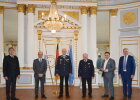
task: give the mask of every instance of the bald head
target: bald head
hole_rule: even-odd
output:
[[[127,56],[129,52],[128,48],[124,48],[123,51],[124,56]]]
[[[42,58],[43,54],[43,52],[41,51],[38,52],[38,57],[41,58]]]
[[[63,48],[62,51],[62,55],[66,55],[67,51],[66,48]]]
[[[83,53],[83,59],[87,60],[88,58],[88,54],[87,53]]]

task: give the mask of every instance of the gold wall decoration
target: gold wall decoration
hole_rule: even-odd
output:
[[[37,30],[38,34],[38,40],[42,40],[42,30]]]
[[[110,9],[110,15],[113,16],[117,16],[118,10],[119,9]]]
[[[76,30],[74,32],[74,40],[78,40],[78,36],[79,32],[80,31]]]
[[[90,15],[97,14],[97,7],[90,7],[89,10]]]
[[[17,6],[18,12],[22,12],[25,13],[26,9],[26,5],[22,4],[18,4]]]
[[[27,9],[28,13],[34,13],[35,11],[35,6],[32,4],[28,4]]]
[[[82,6],[81,9],[81,14],[87,14],[88,12],[88,7],[84,6]]]
[[[133,12],[129,12],[131,11],[127,12],[122,16],[123,23],[124,22],[126,24],[133,24],[136,19],[136,14]]]
[[[0,14],[3,14],[4,12],[4,7],[2,6],[0,6]]]
[[[43,16],[48,16],[49,15],[49,11],[39,10],[38,13],[38,19],[42,19]]]
[[[74,11],[76,12],[72,11],[64,11],[65,14],[77,20],[79,20],[79,12]]]

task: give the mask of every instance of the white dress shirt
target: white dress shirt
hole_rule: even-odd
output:
[[[41,61],[42,63],[42,58],[38,58],[40,63]]]
[[[108,72],[108,69],[106,69],[107,64],[110,58],[106,59],[105,60],[103,69],[107,72]]]
[[[124,56],[123,63],[125,62],[125,63],[125,67],[127,65],[128,55],[127,56]],[[125,57],[126,57],[126,61],[125,61]],[[124,70],[122,71],[126,71],[128,70]]]

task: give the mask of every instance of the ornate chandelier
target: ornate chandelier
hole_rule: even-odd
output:
[[[60,31],[63,27],[63,18],[62,17],[58,15],[57,6],[55,0],[53,0],[51,3],[50,11],[48,16],[44,23],[44,25],[47,29],[53,33],[57,32],[55,31]]]

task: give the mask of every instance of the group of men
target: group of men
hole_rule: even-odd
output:
[[[15,50],[11,47],[10,49],[9,47],[9,55],[4,57],[3,66],[3,70],[4,78],[6,81],[6,94],[7,100],[20,100],[15,96],[16,84],[16,79],[19,78],[20,78],[20,69],[19,64],[18,57],[14,55]],[[124,56],[120,57],[119,64],[119,69],[118,74],[119,72],[119,76],[122,80],[123,86],[123,92],[124,98],[132,99],[131,98],[132,94],[132,79],[134,78],[136,65],[135,66],[135,61],[133,57],[134,56],[128,55],[128,49],[124,47],[123,52]],[[63,85],[65,79],[65,93],[67,98],[70,98],[69,91],[69,87],[68,80],[70,75],[71,77],[72,73],[72,66],[70,57],[67,55],[67,51],[64,47],[64,49],[62,49],[62,55],[59,56],[55,67],[55,74],[56,76],[60,76],[60,89],[58,98],[62,98],[63,96]],[[88,94],[89,98],[92,98],[92,80],[95,76],[95,74],[93,62],[92,60],[88,58],[88,54],[86,53],[83,54],[83,59],[79,61],[78,77],[81,79],[82,83],[82,97],[85,98],[86,96],[86,81],[88,85]],[[104,82],[105,93],[104,94],[102,97],[103,98],[109,97],[109,93],[108,91],[110,88],[110,95],[111,93],[110,100],[114,100],[114,88],[113,84],[114,72],[116,67],[115,62],[111,57],[110,59],[110,53],[105,51],[104,56],[105,59],[104,59],[102,64],[101,65],[100,71],[102,71],[102,75]],[[34,60],[33,64],[33,68],[35,80],[35,99],[37,99],[38,98],[39,82],[41,83],[41,98],[47,98],[44,93],[44,85],[46,76],[47,66],[47,62],[43,57],[43,52],[39,51],[38,54],[38,58]],[[10,89],[11,91],[11,97],[10,94]]]

